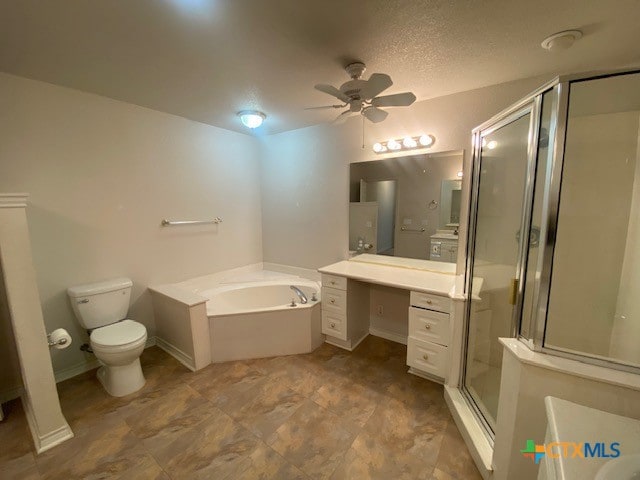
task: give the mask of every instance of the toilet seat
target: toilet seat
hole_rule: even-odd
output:
[[[142,324],[126,318],[125,320],[93,330],[90,335],[90,340],[92,347],[100,349],[116,349],[120,350],[129,347],[134,347],[146,339],[147,334],[146,327]]]

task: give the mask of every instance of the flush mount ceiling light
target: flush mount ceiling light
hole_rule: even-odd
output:
[[[237,113],[241,121],[246,127],[253,129],[257,128],[262,125],[263,121],[266,119],[266,115],[261,112],[253,110],[246,110]]]
[[[583,35],[580,30],[569,30],[556,33],[548,37],[542,41],[541,46],[545,49],[552,52],[565,50],[571,47],[576,40],[580,39]]]
[[[412,136],[408,136],[401,139],[391,139],[385,142],[379,142],[374,144],[372,148],[375,153],[386,153],[390,151],[419,149],[431,147],[435,142],[435,137],[431,135]]]

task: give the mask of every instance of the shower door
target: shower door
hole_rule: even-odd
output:
[[[527,194],[534,171],[535,155],[531,149],[539,107],[537,101],[530,101],[474,130],[474,166],[468,244],[466,289],[470,300],[467,304],[466,321],[466,352],[463,377],[463,392],[474,409],[481,415],[490,437],[495,430],[501,374],[502,350],[498,337],[513,337],[516,333],[515,321],[519,315],[520,294],[519,281],[524,253],[521,240],[529,236],[528,219],[523,216],[527,202]]]

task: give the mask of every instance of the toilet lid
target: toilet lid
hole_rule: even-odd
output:
[[[91,343],[103,346],[119,346],[138,341],[146,335],[146,327],[140,323],[127,319],[120,322],[93,330],[90,335]]]

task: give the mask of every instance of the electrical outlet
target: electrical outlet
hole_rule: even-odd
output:
[[[383,305],[378,305],[377,308],[377,315],[379,316],[383,316],[384,314],[384,310]]]

